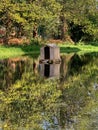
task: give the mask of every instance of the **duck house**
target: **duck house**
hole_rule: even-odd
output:
[[[40,51],[40,62],[48,62],[49,63],[60,62],[60,51],[59,47],[55,44],[47,44],[47,45],[41,48]]]

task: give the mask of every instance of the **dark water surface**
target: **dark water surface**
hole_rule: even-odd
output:
[[[26,56],[2,60],[0,60],[0,130],[98,130],[98,53],[90,53],[81,55],[75,54],[71,54],[61,55],[61,64],[39,64],[39,58],[35,59],[29,56]]]

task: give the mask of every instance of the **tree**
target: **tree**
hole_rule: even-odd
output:
[[[95,20],[96,22],[98,18],[96,6],[96,1],[92,0],[85,0],[87,1],[81,0],[82,1],[76,0],[78,1],[72,0],[57,0],[57,2],[59,2],[62,6],[60,7],[62,7],[60,12],[60,16],[59,19],[60,17],[61,29],[61,39],[65,39],[65,41],[67,37],[66,36],[70,35],[71,37],[70,31],[70,27],[71,29],[73,28],[72,24],[69,23],[73,23],[74,26],[77,30],[80,29],[76,27],[81,27],[81,30],[84,34],[85,37],[87,35],[85,34],[94,35],[98,32],[96,28],[98,23],[95,23]],[[76,25],[78,26],[75,27],[75,25]],[[81,36],[80,40],[82,38]],[[74,31],[76,30],[71,30]]]
[[[23,0],[25,1],[19,0],[1,0],[0,3],[0,25],[4,27],[5,27],[6,33],[4,38],[5,40],[4,44],[8,44],[9,37],[13,30],[13,28],[15,29],[16,37],[18,37],[25,36],[29,38],[34,38],[38,36],[39,35],[50,38],[51,37],[55,38],[59,38],[64,41],[68,39],[71,41],[71,38],[74,40],[76,41],[82,39],[87,39],[88,37],[97,38],[98,30],[97,28],[98,24],[98,17],[96,5],[96,1],[90,0],[80,0],[82,1],[76,0],[78,1],[72,0],[45,0]],[[74,39],[73,38],[73,37],[77,37],[78,38]]]

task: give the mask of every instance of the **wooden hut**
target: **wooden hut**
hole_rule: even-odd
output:
[[[40,62],[51,62],[49,63],[54,62],[60,62],[60,51],[59,47],[55,44],[49,44],[45,46],[40,49]]]
[[[44,77],[50,78],[53,77],[59,77],[60,75],[60,64],[54,64],[56,63],[52,64],[40,64],[39,66],[40,70],[39,68],[40,74],[43,78]]]

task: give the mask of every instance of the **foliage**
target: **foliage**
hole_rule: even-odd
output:
[[[42,39],[39,37],[35,38],[32,38],[30,44],[35,45],[41,45],[42,43]]]
[[[45,79],[38,74],[33,71],[32,65],[34,61],[34,59],[30,58],[29,60],[29,57],[25,63],[25,66],[21,66],[20,64],[24,63],[20,61],[19,64],[21,68],[24,68],[24,70],[20,79],[19,79],[4,90],[5,89],[0,89],[0,102],[1,100],[0,107],[0,117],[2,122],[2,128],[7,129],[11,129],[16,130],[17,128],[24,129],[34,129],[43,130],[45,126],[44,123],[47,123],[46,128],[53,128],[57,129],[58,127],[56,126],[59,126],[61,130],[70,127],[72,123],[74,128],[84,129],[88,128],[88,125],[90,128],[90,121],[91,117],[94,112],[93,109],[95,110],[97,108],[98,104],[97,100],[98,96],[97,92],[98,91],[93,88],[94,83],[98,81],[98,75],[97,77],[98,69],[98,63],[97,56],[98,58],[98,53],[94,53],[90,54],[80,55],[75,54],[65,55],[62,58],[63,65],[62,63],[61,68],[66,68],[62,71],[63,73],[63,77],[60,77],[60,79]],[[57,124],[55,126],[55,122],[54,117],[58,120]],[[74,63],[78,67],[74,68]],[[9,64],[9,58],[8,60],[8,66]],[[9,68],[7,71],[10,72]],[[7,63],[6,61],[5,65],[5,67]],[[80,67],[80,63],[82,63],[81,65]],[[6,72],[1,72],[4,73]],[[61,78],[63,79],[62,81]]]
[[[18,38],[24,36],[27,38],[31,39],[32,37],[36,39],[40,34],[42,38],[47,39],[52,38],[65,40],[67,41],[69,37],[75,41],[75,42],[81,40],[89,40],[89,38],[91,38],[90,40],[96,40],[98,37],[98,28],[97,30],[98,24],[98,20],[97,7],[96,9],[97,4],[96,1],[92,0],[86,0],[84,3],[84,0],[79,1],[79,0],[76,1],[72,0],[67,1],[63,0],[41,0],[43,1],[37,0],[32,1],[23,0],[25,1],[20,0],[14,1],[16,0],[4,0],[6,1],[1,0],[0,3],[0,24],[1,28],[5,28],[5,36],[3,36],[4,42],[6,44],[8,44],[8,40],[13,36]],[[72,38],[76,36],[76,39]]]
[[[54,104],[58,98],[60,94],[60,90],[57,90],[57,84],[55,81],[51,82],[52,81],[47,80],[43,82],[43,81],[44,80],[39,77],[34,76],[33,72],[32,74],[30,67],[29,70],[31,72],[27,73],[27,72],[22,75],[22,79],[21,80],[16,82],[14,85],[9,88],[7,93],[0,91],[0,96],[4,97],[0,99],[1,101],[2,99],[2,104],[0,104],[0,107],[2,107],[2,110],[0,111],[0,115],[3,121],[4,120],[6,122],[6,119],[10,121],[6,124],[7,128],[9,128],[11,127],[9,123],[11,123],[13,129],[21,126],[25,128],[29,128],[31,127],[34,129],[42,129],[41,126],[42,120],[49,120],[50,116],[54,110]],[[45,118],[43,115],[44,114],[47,116]],[[47,111],[47,113],[43,113],[45,112],[43,111]],[[5,123],[4,126],[5,128]],[[7,108],[6,106],[7,104]],[[4,110],[5,108],[5,112]],[[51,108],[51,112],[50,110]],[[39,125],[38,123],[39,121]]]

